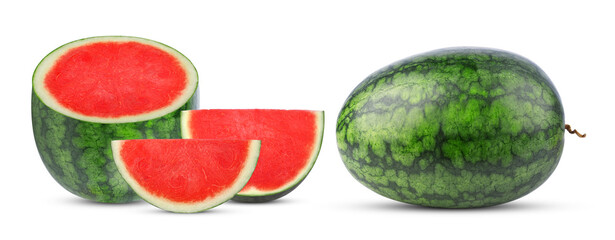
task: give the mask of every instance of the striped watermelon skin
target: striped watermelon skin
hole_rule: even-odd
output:
[[[112,156],[111,145],[111,140],[136,139],[160,139],[181,138],[180,111],[198,108],[198,90],[187,103],[178,109],[161,117],[145,121],[125,123],[105,124],[84,121],[68,117],[57,112],[45,105],[33,91],[32,95],[32,123],[37,149],[45,166],[53,178],[62,186],[70,192],[83,198],[99,202],[112,203],[122,203],[135,201],[140,199],[124,180],[118,171]]]
[[[562,154],[564,142],[564,113],[560,98],[553,84],[544,72],[532,62],[518,55],[500,50],[480,48],[448,48],[410,57],[392,64],[372,74],[355,88],[339,113],[336,129],[338,149],[345,165],[352,176],[366,187],[381,195],[402,202],[430,207],[447,208],[462,208],[485,207],[505,203],[519,198],[533,191],[546,181],[555,169]]]

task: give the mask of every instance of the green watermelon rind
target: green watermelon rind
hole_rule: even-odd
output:
[[[40,156],[46,168],[54,179],[63,187],[70,192],[80,197],[90,200],[107,203],[122,203],[136,201],[140,199],[127,184],[120,175],[113,161],[110,142],[113,140],[126,139],[181,138],[181,128],[179,119],[181,110],[198,109],[198,75],[192,63],[189,67],[194,70],[194,89],[184,104],[164,115],[140,121],[113,123],[99,123],[68,116],[48,106],[40,99],[35,88],[35,80],[33,75],[33,87],[31,99],[31,114],[34,139]],[[135,38],[122,36],[107,36],[103,37],[94,37],[85,39],[110,38],[116,37],[127,38]],[[55,51],[67,45],[82,40],[78,40],[59,47]],[[172,50],[180,54],[175,56],[186,57],[177,51]],[[40,67],[36,66],[35,74]]]
[[[275,200],[276,200],[285,196],[297,188],[305,178],[308,175],[306,174],[300,181],[290,187],[286,188],[283,190],[279,190],[272,193],[270,193],[259,195],[254,195],[238,194],[234,196],[231,200],[238,202],[247,203],[260,203],[269,202]]]
[[[381,195],[394,200],[422,206],[442,208],[468,208],[492,206],[512,201],[528,194],[543,184],[556,168],[563,150],[564,140],[564,113],[560,98],[552,82],[539,67],[527,59],[512,53],[495,49],[463,47],[442,49],[410,57],[394,63],[370,75],[353,90],[339,113],[336,129],[338,149],[345,166],[353,177],[366,187]],[[497,107],[506,106],[522,110],[508,114],[501,114],[497,121],[482,122],[483,115],[472,115],[472,107],[485,106],[484,111],[491,109],[497,112]],[[482,141],[503,140],[488,151],[480,148]],[[481,126],[474,123],[492,123],[498,126],[495,133],[490,132],[488,125]],[[523,115],[527,108],[533,109],[537,116]],[[530,119],[522,124],[525,119],[509,118],[519,114]],[[396,119],[408,124],[395,127]],[[505,85],[493,80],[508,79]],[[503,150],[493,156],[489,151]],[[510,99],[517,99],[517,102],[506,102]],[[505,89],[516,90],[507,93]],[[475,84],[477,75],[480,82]]]
[[[213,198],[209,198],[199,202],[183,203],[175,202],[155,195],[145,189],[133,178],[124,165],[123,160],[120,154],[121,149],[121,145],[125,140],[115,140],[111,143],[113,151],[114,161],[122,177],[135,192],[139,196],[145,201],[161,209],[172,212],[179,213],[193,213],[202,212],[218,206],[226,202],[235,196],[248,182],[258,162],[260,147],[260,140],[248,140],[250,144],[244,167],[237,177],[234,183],[222,193],[218,194]]]
[[[324,131],[324,111],[314,111],[318,116],[318,126],[316,130],[316,141],[314,145],[314,149],[306,167],[298,174],[296,179],[290,182],[281,188],[271,191],[257,191],[247,194],[243,193],[239,193],[231,199],[234,201],[248,203],[260,203],[272,201],[280,198],[290,193],[300,185],[311,171],[317,159],[321,148]],[[182,111],[182,138],[191,138],[188,128],[188,122],[190,111]]]

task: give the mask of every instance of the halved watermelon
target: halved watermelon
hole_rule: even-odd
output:
[[[224,139],[228,138],[247,139],[260,139],[262,145],[258,164],[254,173],[247,185],[233,200],[244,202],[265,202],[279,198],[291,192],[308,175],[316,160],[321,146],[324,124],[324,111],[296,110],[252,109],[201,109],[201,110],[182,111],[182,137],[200,139]]]
[[[39,63],[33,75],[32,106],[32,123],[34,136],[38,150],[45,166],[56,181],[69,191],[81,197],[99,202],[122,203],[139,199],[122,178],[113,164],[110,140],[127,139],[160,138],[180,138],[180,111],[198,108],[197,73],[195,68],[187,58],[177,51],[163,44],[143,38],[118,36],[106,36],[81,39],[61,46],[50,53]]]
[[[167,211],[188,213],[203,211],[219,205],[230,199],[245,186],[254,170],[258,159],[260,146],[260,140],[216,140],[194,139],[146,139],[142,140],[120,140],[112,141],[113,156],[118,169],[124,179],[141,198],[155,206]]]

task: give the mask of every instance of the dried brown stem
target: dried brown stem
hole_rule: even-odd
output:
[[[570,125],[569,124],[565,124],[565,129],[571,134],[575,134],[579,137],[581,138],[585,138],[586,136],[586,134],[582,134],[577,131],[576,129],[572,130]]]

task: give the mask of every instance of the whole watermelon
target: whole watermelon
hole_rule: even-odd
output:
[[[399,201],[423,206],[445,208],[463,208],[484,207],[505,203],[519,198],[538,188],[554,171],[562,154],[564,142],[564,112],[560,98],[552,82],[538,66],[521,56],[501,50],[481,48],[447,48],[433,51],[407,58],[392,64],[370,75],[351,92],[339,114],[336,129],[338,148],[344,163],[351,175],[368,188],[386,197]]]

